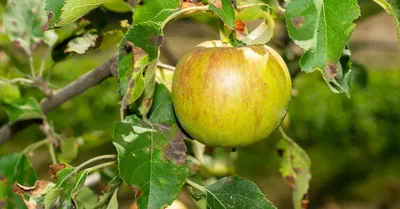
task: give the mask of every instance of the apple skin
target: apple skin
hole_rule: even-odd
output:
[[[173,79],[172,90],[172,100],[178,121],[184,130],[193,138],[207,145],[221,147],[242,147],[251,145],[266,138],[280,125],[286,114],[291,95],[291,78],[286,65],[280,55],[270,47],[262,45],[257,45],[240,47],[222,46],[221,41],[210,41],[200,44],[182,58],[177,65]]]

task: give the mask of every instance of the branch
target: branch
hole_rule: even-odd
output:
[[[72,98],[80,94],[90,88],[100,83],[107,78],[111,76],[116,77],[117,73],[117,57],[115,56],[110,59],[101,65],[85,74],[69,84],[62,89],[58,91],[51,97],[46,98],[41,101],[41,108],[44,114],[45,114]],[[0,145],[4,144],[8,140],[19,131],[24,129],[32,124],[39,123],[43,120],[39,119],[29,119],[31,120],[26,120],[7,123],[0,128]]]

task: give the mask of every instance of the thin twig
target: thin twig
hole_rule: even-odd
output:
[[[164,69],[172,71],[175,71],[175,67],[171,65],[166,64],[158,62],[157,65],[158,67]]]
[[[113,160],[117,159],[117,156],[115,155],[101,155],[103,156],[98,156],[91,159],[83,163],[75,168],[75,172],[79,171],[80,170],[90,164],[94,162],[107,159],[111,159]]]
[[[22,151],[22,153],[27,154],[48,143],[49,143],[48,139],[46,137],[46,139],[33,143],[27,147]]]
[[[90,173],[96,170],[107,167],[117,164],[117,161],[111,161],[113,162],[109,162],[101,164],[91,167],[87,169],[88,173]]]
[[[29,56],[29,64],[31,72],[32,79],[33,78],[35,78],[35,71],[34,67],[33,58],[31,54]]]
[[[52,162],[52,164],[57,164],[57,160],[54,148],[54,146],[50,141],[52,139],[49,139],[50,144],[49,142],[48,146],[49,148],[49,152]]]
[[[53,49],[53,47],[48,47],[48,48],[45,55],[42,60],[38,76],[41,80],[43,80],[42,75],[43,77],[43,73],[45,69],[45,64],[48,57],[51,53]]]

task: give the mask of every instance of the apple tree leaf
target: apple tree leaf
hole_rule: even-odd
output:
[[[107,207],[107,203],[111,202],[110,201],[117,192],[118,189],[121,183],[121,179],[118,176],[114,178],[107,184],[105,191],[104,189],[103,193],[104,192],[102,196],[100,196],[96,206],[96,208],[103,208]]]
[[[210,3],[209,5],[209,9],[215,12],[219,17],[228,27],[233,28],[234,28],[235,24],[235,11],[233,6],[230,0],[221,0],[222,6],[222,8],[218,8],[215,4]]]
[[[311,171],[310,173],[311,162],[306,152],[297,144],[293,140],[288,137],[286,137],[280,141],[278,145],[278,154],[281,160],[281,164],[279,170],[285,180],[293,190],[292,197],[293,195],[293,204],[295,209],[300,209],[307,208],[308,202],[308,193],[309,185],[311,178]]]
[[[12,41],[18,46],[22,48],[30,55],[34,46],[41,42],[44,37],[44,33],[43,28],[46,22],[46,15],[44,9],[45,5],[45,1],[29,0],[9,0],[4,11],[3,16],[3,21],[7,34]]]
[[[48,192],[50,190],[56,185],[48,181],[43,180],[39,180],[35,182],[34,186],[24,186],[20,184],[17,182],[14,183],[13,188],[14,192],[19,195],[21,196],[24,201],[25,205],[28,209],[43,208],[44,208],[44,200],[45,196]]]
[[[249,180],[240,177],[234,176],[236,177],[225,177],[219,180],[213,184],[206,187],[207,205],[210,209],[242,208],[263,209],[276,209],[276,207],[268,200],[265,197],[261,192],[257,185]]]
[[[64,52],[74,52],[78,54],[84,54],[90,48],[95,46],[96,45],[96,41],[98,37],[98,35],[90,31],[89,31],[80,36],[81,37],[77,37],[68,42],[67,47]]]
[[[0,103],[1,101],[6,102],[11,102],[17,100],[22,97],[21,96],[20,91],[17,85],[11,83],[3,82],[5,83],[0,82]]]
[[[46,0],[46,6],[45,8],[48,13],[49,23],[49,27],[62,27],[67,25],[75,21],[108,1],[109,0]]]
[[[107,2],[102,5],[106,8],[106,9],[114,12],[121,13],[132,12],[133,8],[130,5],[130,4],[123,0],[108,0]]]
[[[164,84],[156,83],[155,92],[153,98],[153,103],[149,113],[150,117],[149,116],[149,121],[153,123],[164,124],[177,124],[176,118],[173,107],[172,102],[171,93],[168,89]]]
[[[20,98],[16,100],[10,101],[1,101],[2,104],[5,108],[5,110],[9,117],[9,121],[13,121],[30,119],[41,118],[42,116],[42,111],[39,103],[35,98],[31,97],[27,98]]]
[[[33,185],[37,178],[32,166],[24,154],[20,153],[13,154],[7,155],[0,157],[0,205],[3,208],[24,208],[24,202],[17,194],[13,192],[13,186],[14,182],[18,182],[22,184],[29,185]]]
[[[153,22],[160,23],[164,20],[170,15],[175,12],[180,8],[180,0],[165,0],[161,1],[157,0],[147,0],[145,1],[140,1],[136,7],[135,9],[134,18],[134,22],[137,23],[147,22],[149,21]]]
[[[177,197],[188,174],[188,170],[186,162],[186,147],[183,139],[183,135],[176,126],[161,126],[148,123],[139,119],[135,116],[128,116],[125,120],[116,123],[113,132],[113,142],[118,152],[119,174],[123,181],[129,185],[135,192],[139,208],[163,208],[171,204]]]
[[[372,0],[375,2],[379,5],[391,15],[393,19],[395,26],[397,30],[398,42],[399,48],[400,46],[400,0]]]
[[[309,73],[318,70],[326,74],[344,75],[340,71],[339,60],[346,46],[355,27],[353,21],[360,16],[360,9],[356,0],[350,0],[341,2],[334,0],[302,0],[300,1],[290,1],[287,6],[285,14],[286,20],[286,25],[290,36],[294,41],[298,45],[305,51],[300,61],[300,66],[303,71]],[[341,84],[340,78],[324,76],[325,79],[330,86],[331,81]],[[329,86],[333,89],[336,89],[336,92],[343,92],[344,87]]]

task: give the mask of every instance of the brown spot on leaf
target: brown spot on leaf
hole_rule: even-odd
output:
[[[143,192],[142,191],[138,186],[133,185],[129,185],[129,187],[133,190],[135,194],[134,198],[136,199],[141,196]]]
[[[43,180],[39,180],[37,181],[36,181],[34,186],[32,187],[28,187],[21,185],[16,182],[13,185],[13,191],[18,194],[20,195],[26,193],[27,193],[33,196],[39,196],[44,192],[45,188],[50,182]]]
[[[150,98],[146,98],[145,97],[144,102],[145,107],[150,108],[152,103],[152,99]]]
[[[169,159],[170,159],[179,165],[182,165],[186,163],[186,154],[187,150],[186,146],[184,142],[184,135],[178,130],[176,134],[170,142],[163,149],[163,158],[165,161]]]
[[[54,164],[49,166],[49,170],[50,178],[52,179],[56,179],[56,176],[57,172],[66,168],[66,165],[62,163],[58,164]]]
[[[283,157],[285,151],[283,149],[279,149],[278,148],[277,153],[279,157]]]
[[[305,21],[304,17],[300,16],[301,17],[292,18],[291,21],[294,27],[297,28],[302,28],[304,25]]]
[[[108,183],[101,191],[101,195],[104,195],[108,190]]]
[[[297,168],[293,168],[294,172],[297,174],[301,174],[303,171],[303,169],[301,168],[295,167]]]
[[[291,175],[287,175],[289,176],[285,176],[284,179],[287,183],[288,185],[289,183],[289,186],[293,189],[295,186],[295,180],[293,176]]]
[[[227,182],[226,180],[227,184],[233,184],[234,182],[234,178],[232,176],[228,176],[230,177],[227,177]]]
[[[142,0],[138,2],[138,5],[142,6],[143,4],[144,6],[144,1]]]
[[[246,24],[241,20],[239,19],[237,19],[235,23],[235,27],[234,27],[236,34],[236,35],[238,38],[243,37],[248,35],[248,32]]]
[[[162,45],[164,41],[164,37],[160,35],[153,35],[155,36],[150,36],[148,39],[150,43],[151,44],[156,46],[160,46]]]
[[[132,52],[134,55],[133,60],[134,58],[133,63],[134,63],[139,59],[147,54],[142,48],[138,47],[135,46],[134,43],[130,42],[131,41],[126,41],[124,45],[126,52],[128,52],[128,53]]]
[[[303,209],[307,209],[309,204],[309,199],[308,194],[304,194],[304,195],[301,202],[301,208]]]
[[[328,64],[325,69],[325,74],[329,81],[335,78],[337,74],[337,68],[335,64],[333,62],[329,61]]]

